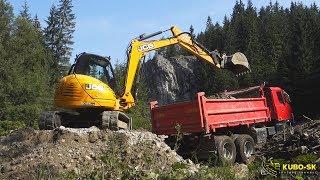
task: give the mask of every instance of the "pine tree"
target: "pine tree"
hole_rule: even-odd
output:
[[[168,58],[178,55],[178,50],[176,46],[177,45],[171,45],[165,48],[164,57],[167,58]]]
[[[207,32],[210,28],[214,27],[213,26],[212,20],[210,16],[207,17],[206,26],[206,30]]]
[[[48,26],[44,29],[44,33],[45,43],[48,49],[47,52],[48,56],[49,55],[48,59],[51,77],[50,82],[51,85],[55,86],[55,85],[58,81],[59,77],[62,76],[62,70],[59,64],[60,60],[60,55],[57,50],[59,45],[61,42],[61,38],[59,34],[59,25],[58,12],[55,5],[52,5],[51,9],[50,10],[49,15],[46,21],[47,25]]]
[[[22,10],[20,12],[20,16],[27,20],[27,21],[31,22],[31,16],[29,11],[29,7],[26,1],[25,1],[22,7]]]
[[[250,86],[261,83],[266,80],[261,76],[264,74],[262,60],[265,58],[262,58],[261,51],[261,46],[259,41],[258,28],[258,19],[257,15],[256,10],[253,6],[251,0],[249,0],[247,4],[248,4],[246,10],[245,8],[244,17],[244,26],[246,30],[247,35],[245,36],[249,39],[246,39],[247,43],[246,49],[245,53],[250,64],[251,64],[252,72],[244,77],[241,82],[242,86]]]
[[[42,31],[41,28],[41,24],[39,20],[38,15],[36,14],[33,19],[32,21],[35,28],[40,32]]]
[[[240,2],[236,1],[236,3],[233,9],[233,12],[231,18],[230,28],[231,48],[231,52],[237,52],[235,51],[245,52],[247,44],[248,37],[246,36],[248,35],[246,27],[245,28],[244,13],[245,11],[243,2],[240,0]]]
[[[230,29],[230,21],[227,17],[226,15],[224,18],[222,30],[222,35],[224,42],[224,49],[221,49],[221,51],[226,53],[228,54],[232,53],[230,52],[231,46]]]
[[[5,48],[10,37],[10,32],[12,29],[13,14],[13,10],[11,5],[5,0],[0,0],[0,61],[3,60],[3,59],[5,55]],[[2,65],[1,67],[3,67]]]
[[[13,25],[14,27],[11,33],[11,38],[8,44],[8,49],[7,51],[9,55],[7,60],[9,61],[12,67],[9,73],[11,77],[10,85],[6,86],[5,91],[8,96],[4,110],[5,114],[2,118],[9,120],[22,122],[28,126],[37,127],[37,119],[42,109],[46,108],[49,95],[48,80],[47,63],[46,58],[45,47],[43,43],[42,38],[38,31],[33,25],[25,14],[21,13],[15,20]]]
[[[11,5],[5,0],[0,0],[0,65],[1,63],[0,70],[0,101],[3,103],[0,103],[0,121],[4,120],[4,116],[6,115],[5,108],[9,98],[10,98],[8,94],[7,93],[6,88],[12,86],[11,82],[12,80],[11,69],[15,67],[13,67],[11,62],[9,62],[8,57],[10,55],[8,52],[8,47],[11,35],[10,35],[13,28],[12,26],[13,20],[13,10]]]
[[[61,37],[61,43],[57,50],[61,56],[61,61],[60,63],[64,64],[68,64],[69,60],[71,56],[72,47],[71,47],[74,43],[72,39],[73,39],[73,34],[75,30],[75,14],[72,13],[73,4],[72,6],[72,0],[60,0],[59,3],[58,13],[59,25],[59,34]]]
[[[58,8],[53,5],[50,10],[50,14],[46,20],[47,26],[44,30],[45,41],[47,45],[50,50],[48,54],[51,54],[50,60],[51,78],[51,84],[54,86],[64,74],[66,74],[67,70],[69,66],[69,60],[71,56],[72,46],[74,42],[72,40],[75,29],[75,16],[72,12],[72,0],[60,0]]]
[[[192,37],[195,38],[194,29],[195,28],[191,25],[189,29],[189,31]]]

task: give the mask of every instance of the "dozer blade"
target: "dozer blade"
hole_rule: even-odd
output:
[[[222,58],[221,67],[225,69],[227,69],[231,71],[237,75],[243,75],[249,72],[250,72],[250,66],[246,57],[243,53],[238,52],[230,56],[226,56]]]

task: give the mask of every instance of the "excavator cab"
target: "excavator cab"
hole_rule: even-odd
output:
[[[116,85],[113,69],[110,62],[111,58],[109,57],[104,57],[93,54],[83,53],[76,58],[75,63],[69,73],[81,74],[93,77],[105,83],[110,87],[114,89]]]

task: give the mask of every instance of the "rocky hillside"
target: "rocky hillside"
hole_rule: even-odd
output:
[[[146,79],[146,85],[149,90],[150,94],[152,100],[157,100],[161,104],[169,104],[174,102],[178,102],[187,101],[193,99],[198,91],[200,91],[200,86],[197,74],[196,69],[199,65],[199,61],[193,56],[178,56],[167,59],[160,55],[156,55],[155,58],[145,63],[143,72]]]

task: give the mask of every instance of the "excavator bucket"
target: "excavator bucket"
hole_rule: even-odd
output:
[[[243,53],[238,52],[230,56],[222,56],[221,66],[222,68],[227,69],[231,71],[237,75],[242,75],[247,73],[251,71],[250,68],[250,66],[246,57]]]

